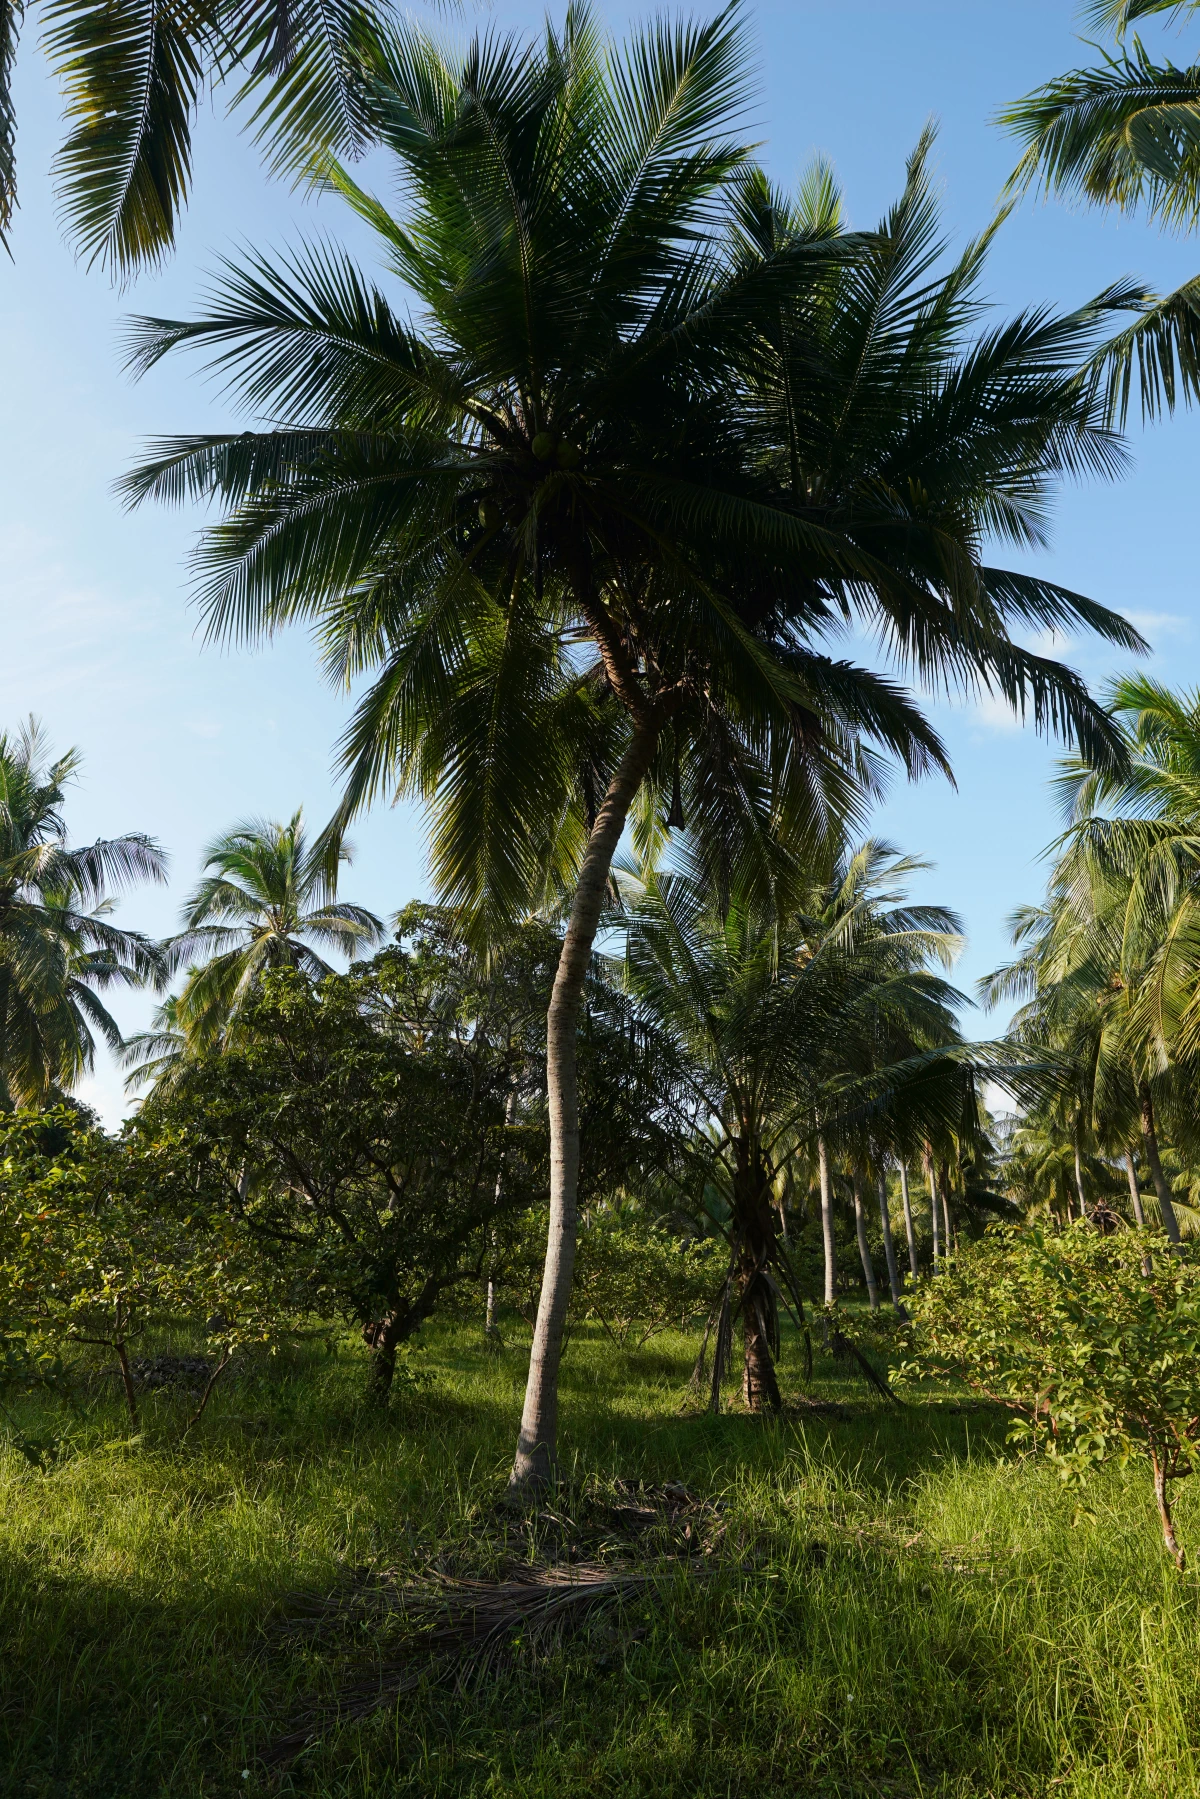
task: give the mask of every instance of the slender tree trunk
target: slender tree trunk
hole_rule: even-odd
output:
[[[1171,1508],[1167,1496],[1167,1473],[1165,1463],[1161,1460],[1157,1451],[1152,1451],[1152,1461],[1155,1493],[1165,1546],[1174,1559],[1180,1572],[1185,1570],[1185,1553],[1176,1538]]]
[[[1152,1098],[1148,1085],[1143,1084],[1139,1093],[1141,1124],[1144,1145],[1165,1231],[1169,1240],[1176,1245],[1180,1242],[1180,1231],[1173,1204],[1171,1190],[1161,1163],[1155,1124]]]
[[[124,1332],[125,1322],[122,1305],[118,1301],[115,1318],[114,1346],[118,1359],[126,1402],[131,1425],[134,1432],[138,1431],[139,1423],[137,1400]]]
[[[929,1192],[932,1227],[932,1270],[935,1275],[938,1270],[939,1252],[939,1235],[938,1196],[932,1152],[927,1146],[923,1157],[924,1169]]]
[[[638,724],[606,793],[586,847],[553,986],[547,1018],[547,1084],[551,1171],[548,1240],[519,1436],[509,1489],[542,1488],[552,1482],[556,1468],[558,1377],[576,1246],[578,1215],[579,1126],[577,1078],[577,1037],[581,1000],[613,860],[633,800],[653,758],[659,735],[658,726]]]
[[[953,1231],[949,1200],[949,1172],[944,1169],[937,1183],[941,1199],[943,1230],[943,1258],[945,1265],[949,1265],[953,1241]]]
[[[819,1136],[818,1147],[824,1270],[823,1303],[827,1309],[836,1305],[836,1246],[834,1230],[832,1189],[828,1155],[824,1137]]]
[[[1076,1130],[1073,1143],[1075,1180],[1081,1219],[1086,1220],[1089,1216],[1085,1195],[1079,1139]]]
[[[790,1247],[790,1239],[787,1226],[785,1206],[783,1200],[778,1200],[776,1206],[779,1222],[781,1240],[786,1247]]]
[[[867,1239],[865,1211],[862,1196],[862,1182],[860,1170],[855,1166],[853,1173],[853,1193],[857,1239],[871,1311],[877,1311],[879,1305],[878,1290]]]
[[[915,1283],[919,1278],[919,1267],[906,1161],[899,1162],[902,1199],[911,1274]]]
[[[503,1347],[495,1321],[495,1292],[494,1267],[497,1239],[497,1229],[493,1224],[490,1234],[490,1263],[487,1282],[485,1313],[485,1342],[489,1348],[499,1349]],[[504,1123],[507,1129],[515,1125],[517,1114],[517,1087],[515,1079],[506,1098]],[[499,1211],[503,1196],[504,1156],[502,1151],[494,1192],[495,1210]]]
[[[1124,1159],[1132,1206],[1137,1228],[1141,1231],[1147,1229],[1133,1155],[1127,1146],[1124,1153]]]
[[[888,1207],[887,1179],[885,1169],[881,1163],[878,1179],[878,1194],[885,1255],[891,1297],[894,1308],[901,1317],[908,1317],[902,1299],[902,1287],[895,1254]]]

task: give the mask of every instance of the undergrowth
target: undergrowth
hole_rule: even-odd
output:
[[[1004,1449],[1005,1421],[944,1394],[908,1393],[900,1411],[819,1358],[807,1392],[836,1410],[793,1409],[780,1421],[701,1413],[686,1385],[695,1343],[671,1336],[631,1354],[580,1328],[563,1364],[564,1489],[530,1521],[498,1506],[515,1435],[527,1355],[516,1326],[502,1355],[488,1353],[478,1327],[430,1326],[386,1415],[362,1405],[362,1358],[349,1343],[246,1367],[215,1394],[201,1425],[180,1440],[192,1397],[167,1390],[144,1394],[142,1434],[130,1442],[115,1384],[100,1375],[77,1415],[35,1398],[10,1404],[9,1429],[58,1453],[40,1469],[9,1442],[0,1451],[0,1763],[5,1793],[59,1799],[294,1793],[341,1799],[421,1794],[570,1799],[577,1795],[909,1796],[916,1799],[1196,1795],[1200,1790],[1200,1583],[1164,1559],[1144,1471],[1109,1472],[1078,1492]],[[395,1633],[368,1617],[332,1636],[289,1629],[291,1595],[338,1595],[349,1587],[506,1572],[571,1559],[645,1569],[654,1579],[552,1644],[512,1640],[482,1676],[428,1680],[362,1720],[336,1722],[337,1694],[396,1650]],[[694,1535],[635,1528],[638,1496],[681,1484],[700,1506]],[[298,1714],[325,1720],[289,1771],[271,1774],[257,1759]],[[1181,1532],[1200,1560],[1200,1508],[1183,1486]],[[799,1398],[801,1360],[794,1344],[784,1353],[784,1388]]]

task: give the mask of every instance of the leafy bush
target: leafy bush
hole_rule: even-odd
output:
[[[685,1329],[711,1308],[728,1260],[728,1251],[712,1239],[683,1240],[652,1224],[602,1214],[580,1235],[572,1307],[576,1314],[599,1322],[613,1343],[639,1348],[665,1329]]]
[[[1102,1462],[1145,1455],[1151,1464],[1164,1541],[1182,1569],[1185,1554],[1175,1538],[1168,1483],[1190,1475],[1200,1426],[1200,1246],[1171,1247],[1145,1234],[1122,1229],[1108,1236],[1080,1220],[1061,1233],[996,1226],[978,1243],[965,1246],[951,1269],[926,1285],[912,1302],[921,1363],[928,1372],[956,1376],[972,1389],[1012,1410],[1017,1419],[1010,1437],[1052,1458],[1065,1477],[1078,1477]]]
[[[262,1259],[228,1214],[182,1141],[169,1134],[151,1143],[135,1132],[113,1140],[69,1107],[50,1112],[10,1113],[0,1124],[0,1329],[5,1335],[5,1367],[19,1382],[62,1377],[64,1356],[77,1346],[105,1346],[117,1357],[132,1425],[137,1426],[138,1408],[129,1348],[156,1318],[167,1315],[203,1328],[217,1352],[217,1373],[241,1345],[269,1340],[289,1308],[277,1271]]]

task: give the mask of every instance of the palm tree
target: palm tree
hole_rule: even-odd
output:
[[[286,824],[251,818],[216,839],[205,852],[205,876],[186,904],[184,930],[165,947],[172,967],[192,964],[185,984],[169,1013],[163,1009],[167,1038],[180,1029],[190,1050],[227,1040],[242,1010],[268,969],[297,968],[315,980],[332,971],[314,945],[333,948],[349,957],[381,941],[383,923],[367,909],[336,900],[336,878],[330,879],[324,858],[308,844],[300,809]],[[141,1047],[159,1057],[158,1031]],[[349,850],[343,845],[340,860],[350,861]]]
[[[70,848],[63,813],[66,787],[79,769],[80,757],[74,750],[52,761],[41,730],[33,719],[17,735],[0,734],[0,1105],[41,1105],[55,1089],[70,1088],[94,1063],[96,1031],[115,1049],[121,1033],[99,995],[110,988],[158,982],[165,971],[157,947],[142,934],[120,930],[109,921],[109,890],[140,880],[164,881],[167,860],[153,840],[139,833]]]
[[[1127,40],[1128,27],[1140,18],[1163,13],[1186,15],[1200,11],[1200,0],[1096,0],[1087,10],[1092,22],[1115,30],[1118,45],[1097,66],[1066,72],[1003,111],[999,118],[1026,146],[1009,186],[1016,193],[1038,186],[1131,213],[1142,211],[1171,230],[1193,230],[1200,221],[1200,62],[1178,67],[1169,60],[1156,61],[1137,37]],[[1150,416],[1200,394],[1200,277],[1194,277],[1164,296],[1131,286],[1112,301],[1139,314],[1134,323],[1106,345],[1096,360],[1096,370],[1107,372],[1110,406],[1123,419],[1136,370],[1144,415]]]
[[[687,818],[725,883],[771,882],[784,849],[821,851],[888,756],[914,774],[947,765],[938,736],[894,679],[829,655],[824,639],[851,618],[924,678],[993,691],[1102,756],[1114,733],[1075,674],[1016,645],[1009,627],[1071,623],[1132,646],[1141,642],[1124,620],[1053,584],[984,563],[984,536],[1037,542],[1047,487],[1066,473],[1114,469],[1120,449],[1075,375],[1102,313],[1031,314],[976,335],[983,242],[936,278],[937,222],[921,144],[902,199],[876,234],[846,234],[830,178],[818,170],[793,201],[771,191],[737,132],[748,92],[747,57],[736,21],[653,26],[611,52],[583,7],[537,45],[486,37],[453,57],[412,27],[382,45],[367,80],[372,128],[398,160],[410,211],[396,219],[330,158],[324,175],[376,232],[392,284],[416,298],[415,322],[332,248],[227,268],[207,317],[140,322],[132,361],[145,369],[175,346],[209,347],[243,399],[278,422],[262,432],[167,440],[127,484],[130,498],[216,496],[227,510],[199,549],[200,601],[213,635],[256,636],[303,617],[315,622],[331,673],[348,682],[375,673],[341,745],[347,790],[330,838],[381,793],[418,793],[431,809],[434,880],[481,937],[534,904],[563,895],[569,922],[547,1021],[552,1177],[550,1239],[514,1481],[549,1479],[556,1437],[557,1369],[574,1255],[579,1146],[574,1043],[585,977],[616,847],[633,808],[643,848]]]
[[[274,172],[302,175],[314,148],[336,148],[340,154],[360,155],[371,140],[360,69],[364,49],[393,16],[389,0],[303,0],[282,6],[275,0],[197,0],[185,7],[94,5],[88,0],[44,0],[45,48],[64,97],[68,132],[55,164],[68,232],[81,254],[125,279],[140,266],[159,263],[170,252],[192,179],[192,128],[198,112],[219,87],[231,87],[231,109],[241,111]],[[0,246],[6,246],[17,201],[13,67],[26,7],[23,0],[0,0]]]
[[[182,1072],[189,1050],[187,1033],[183,1020],[179,996],[170,994],[155,1011],[150,1028],[122,1040],[117,1050],[118,1062],[128,1070],[125,1082],[126,1091],[131,1094],[150,1083],[159,1092],[164,1092],[174,1085]]]
[[[817,1138],[847,1155],[861,1224],[862,1146],[872,1132],[875,1151],[899,1118],[913,1131],[945,1128],[947,1099],[956,1105],[961,1069],[921,1051],[957,1043],[956,994],[926,964],[951,960],[960,945],[953,918],[936,907],[903,907],[894,881],[917,865],[876,840],[845,859],[833,884],[819,882],[808,903],[777,913],[738,893],[725,904],[700,872],[649,873],[627,890],[625,981],[640,1025],[668,1041],[698,1126],[693,1142],[729,1203],[730,1266],[715,1321],[713,1404],[730,1354],[733,1324],[743,1321],[743,1395],[750,1410],[779,1407],[776,1371],[779,1296],[802,1320],[803,1304],[787,1251],[776,1231],[775,1195],[789,1164]],[[885,1043],[897,1052],[891,1064],[879,1052]]]
[[[1023,954],[985,983],[986,998],[1021,997],[1026,1002],[1011,1028],[1028,1042],[1050,1044],[1064,1061],[1061,1121],[1081,1153],[1085,1141],[1121,1154],[1140,1136],[1166,1233],[1178,1241],[1177,1203],[1160,1154],[1160,1124],[1165,1118],[1173,1135],[1191,1135],[1195,1085],[1200,1073],[1200,694],[1176,695],[1157,681],[1141,676],[1117,680],[1110,691],[1112,712],[1127,737],[1127,768],[1119,777],[1092,769],[1085,760],[1064,763],[1058,784],[1071,824],[1058,846],[1045,905],[1018,913],[1013,930]]]

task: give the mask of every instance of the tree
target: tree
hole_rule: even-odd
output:
[[[170,1013],[167,1030],[181,1027],[189,1046],[211,1045],[228,1035],[267,970],[290,967],[317,981],[332,970],[313,946],[332,947],[349,957],[378,943],[383,934],[383,922],[364,908],[337,900],[336,866],[331,877],[323,860],[307,843],[301,810],[285,824],[262,820],[248,820],[215,840],[205,853],[206,876],[185,905],[185,930],[166,946],[171,965],[190,964],[187,980]],[[339,860],[349,862],[350,854],[344,845]]]
[[[626,982],[640,1022],[671,1042],[682,1073],[677,1104],[691,1130],[693,1153],[727,1200],[728,1269],[714,1323],[713,1405],[730,1355],[733,1327],[742,1321],[743,1395],[749,1410],[780,1407],[776,1368],[780,1301],[803,1323],[803,1302],[790,1257],[777,1232],[774,1196],[778,1178],[800,1149],[817,1138],[834,1152],[846,1148],[857,1188],[868,1133],[879,1143],[897,1116],[927,1131],[945,1125],[947,1104],[958,1114],[962,1074],[947,1061],[920,1053],[956,1042],[955,992],[925,966],[930,960],[952,958],[959,945],[952,918],[939,908],[903,906],[888,886],[916,866],[883,843],[871,841],[843,860],[833,881],[822,880],[781,916],[736,893],[725,906],[702,879],[683,873],[649,873],[631,893],[626,922]],[[885,1065],[878,1051],[885,1042],[899,1052]]]
[[[1118,47],[1098,65],[1055,78],[1001,113],[1000,119],[1027,147],[1009,185],[1014,193],[1038,186],[1131,213],[1141,210],[1171,229],[1193,230],[1200,219],[1200,65],[1177,66],[1169,60],[1156,61],[1135,34],[1126,48],[1127,29],[1137,19],[1157,14],[1190,15],[1200,10],[1200,0],[1097,0],[1087,9],[1094,22],[1115,29]],[[1134,322],[1104,347],[1093,366],[1107,375],[1109,404],[1123,419],[1136,371],[1144,415],[1173,410],[1177,400],[1200,394],[1200,276],[1163,296],[1133,285],[1113,299],[1139,315]]]
[[[74,749],[53,762],[39,727],[33,719],[18,735],[0,734],[0,1105],[41,1105],[55,1089],[69,1089],[93,1063],[96,1032],[116,1048],[121,1032],[99,996],[110,988],[160,982],[164,964],[154,944],[144,935],[119,929],[109,921],[112,904],[107,891],[140,880],[164,881],[167,860],[152,839],[139,833],[70,848],[63,811],[66,789],[81,761]]]
[[[432,872],[442,895],[472,915],[479,936],[546,899],[570,895],[567,932],[547,1020],[552,1182],[548,1261],[513,1480],[545,1482],[554,1467],[559,1353],[574,1256],[579,1158],[575,1035],[585,980],[614,852],[635,801],[647,835],[690,819],[715,865],[770,883],[770,838],[820,844],[887,755],[914,774],[946,764],[938,736],[893,679],[829,656],[823,638],[850,617],[926,678],[993,691],[1102,753],[1113,734],[1076,675],[1014,643],[1009,626],[1072,624],[1136,648],[1132,628],[1078,594],[983,562],[984,536],[1038,542],[1047,487],[1066,473],[1114,470],[1121,451],[1076,377],[1105,309],[1031,314],[975,334],[984,241],[936,278],[937,227],[921,143],[903,197],[876,234],[846,234],[830,178],[817,170],[793,201],[771,190],[737,131],[748,93],[748,55],[731,12],[704,26],[656,24],[611,53],[584,8],[536,45],[484,38],[453,57],[411,27],[381,43],[365,78],[372,130],[397,159],[410,210],[396,219],[330,158],[323,175],[376,231],[388,268],[416,300],[415,323],[332,248],[227,268],[207,317],[135,326],[131,361],[142,370],[178,346],[209,348],[243,400],[279,421],[268,431],[167,440],[127,484],[129,498],[215,496],[227,510],[199,549],[200,601],[214,635],[254,636],[304,617],[315,623],[333,676],[375,675],[341,744],[348,785],[329,844],[357,810],[385,792],[418,794],[432,810]]]
[[[218,88],[234,83],[231,107],[242,111],[275,172],[302,175],[315,146],[357,157],[370,145],[359,64],[365,46],[391,15],[387,0],[333,0],[333,4],[231,4],[229,0],[202,0],[186,8],[119,3],[100,7],[88,0],[47,0],[42,9],[49,62],[64,95],[68,132],[55,164],[67,230],[82,255],[122,278],[169,255],[192,179],[192,125],[201,107]],[[17,199],[15,156],[16,120],[11,82],[25,6],[22,0],[0,0],[0,245],[6,246]]]
[[[1176,1202],[1161,1159],[1159,1136],[1162,1120],[1185,1139],[1194,1135],[1195,1091],[1200,1062],[1200,696],[1174,693],[1146,676],[1116,680],[1108,696],[1127,743],[1127,766],[1120,776],[1096,770],[1083,759],[1064,762],[1057,782],[1070,824],[1057,845],[1046,904],[1019,912],[1013,928],[1023,953],[984,984],[988,999],[1014,995],[1026,999],[1011,1028],[1024,1042],[1048,1044],[1062,1057],[1065,1075],[1058,1104],[1080,1154],[1091,1143],[1119,1154],[1140,1139],[1168,1237],[1179,1240]]]
[[[289,1285],[238,1230],[185,1133],[166,1133],[152,1140],[136,1126],[118,1140],[107,1136],[76,1109],[62,1107],[48,1111],[12,1113],[0,1125],[0,1329],[8,1346],[19,1345],[25,1366],[88,1346],[108,1348],[116,1356],[131,1428],[139,1428],[137,1385],[130,1352],[139,1337],[164,1315],[203,1328],[218,1357],[203,1400],[237,1348],[273,1339],[291,1319]]]
[[[960,1377],[969,1388],[1015,1411],[1018,1422],[1011,1436],[1049,1455],[1065,1476],[1078,1476],[1108,1460],[1144,1454],[1151,1466],[1164,1543],[1182,1571],[1185,1557],[1174,1530],[1169,1484],[1190,1474],[1200,1429],[1200,1261],[1194,1248],[1147,1247],[1145,1239],[1121,1227],[1107,1235],[1078,1220],[1062,1233],[998,1227],[962,1253],[951,1270],[923,1290],[916,1302],[918,1344],[928,1371]]]

